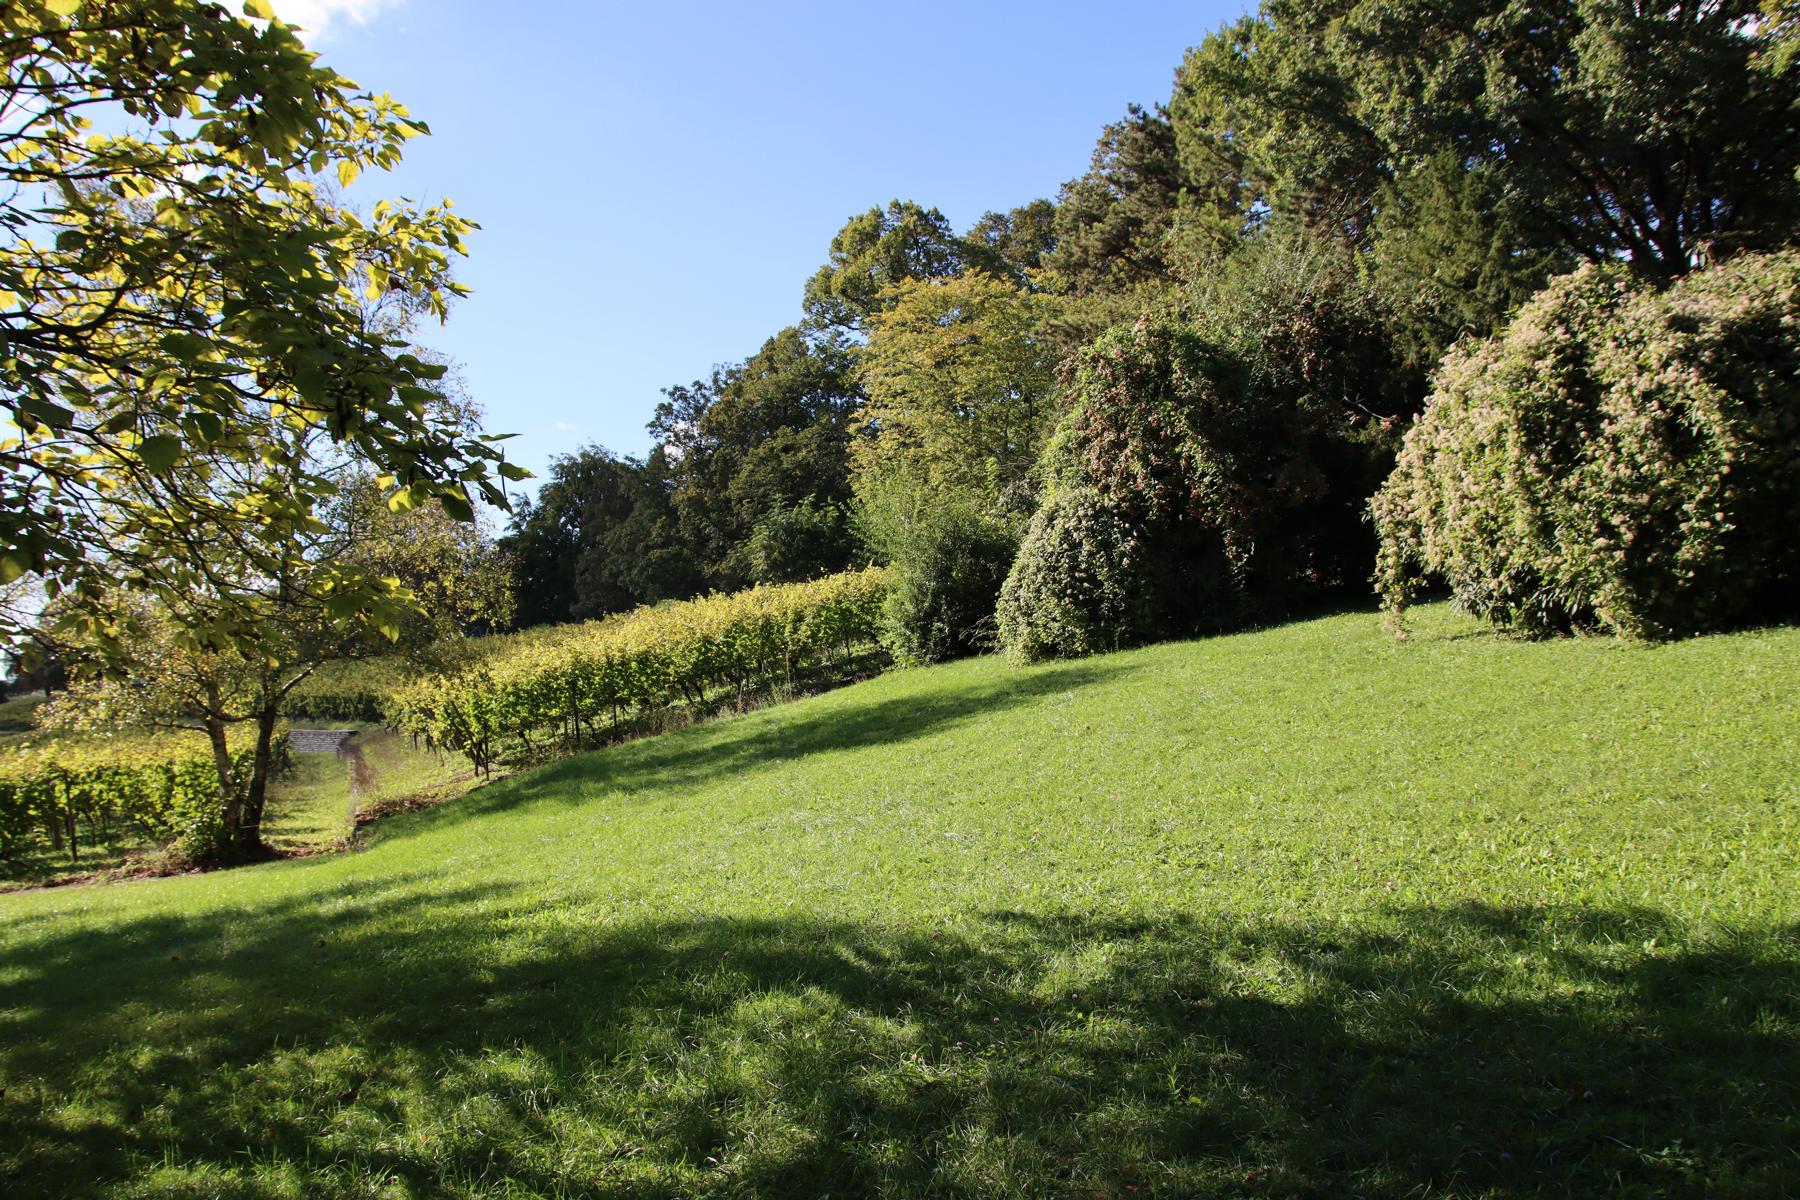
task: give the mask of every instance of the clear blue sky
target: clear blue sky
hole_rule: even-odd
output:
[[[510,3],[477,0],[274,0],[287,19],[326,25],[311,41],[326,62],[365,87],[391,93],[432,125],[433,136],[413,142],[402,169],[358,193],[451,199],[482,227],[459,274],[475,293],[423,339],[459,359],[492,431],[519,433],[510,455],[540,475],[549,457],[591,441],[636,454],[648,447],[644,425],[663,387],[751,355],[768,335],[797,320],[803,282],[824,260],[830,237],[853,212],[900,197],[939,207],[960,231],[983,213],[1047,196],[1085,168],[1097,132],[1131,103],[1166,101],[1182,51],[1243,8],[1242,4],[939,4]]]

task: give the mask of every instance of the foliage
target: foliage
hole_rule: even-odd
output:
[[[743,552],[748,574],[755,583],[784,583],[799,582],[848,569],[856,555],[856,540],[848,509],[841,504],[820,504],[809,497],[795,504],[771,510],[756,520]]]
[[[1057,657],[1077,657],[1114,650],[1141,639],[1146,627],[1146,581],[1139,553],[1140,530],[1132,522],[1090,488],[1072,488],[1055,493],[1036,513],[1000,593],[997,614],[999,642],[1011,659],[1022,663]]]
[[[1267,276],[1256,275],[1236,294],[1242,305],[1204,318],[1212,330],[1166,316],[1148,316],[1108,333],[1067,365],[1072,405],[1044,459],[1052,490],[1084,488],[1130,529],[1143,608],[1131,631],[1146,637],[1186,634],[1277,617],[1362,575],[1358,521],[1363,498],[1379,478],[1381,421],[1361,401],[1383,402],[1384,372],[1359,378],[1355,354],[1334,353],[1334,340],[1354,349],[1354,325],[1329,290],[1312,294],[1306,276],[1286,277],[1266,289]],[[1081,563],[1080,557],[1061,552],[1030,564],[1032,573]],[[1038,580],[1037,588],[1064,586],[1077,595],[1084,583]]]
[[[683,552],[707,586],[731,591],[754,580],[744,550],[756,522],[767,514],[810,500],[826,506],[849,499],[850,424],[863,396],[853,373],[850,343],[838,334],[807,334],[791,327],[771,338],[745,363],[717,370],[711,380],[668,389],[650,424],[650,432],[672,458],[672,503]]]
[[[359,723],[380,721],[395,693],[413,676],[425,669],[417,658],[394,656],[337,660],[321,664],[287,693],[281,711],[290,718]],[[448,666],[473,648],[470,642],[460,642],[441,647],[437,661]]]
[[[804,298],[808,326],[815,330],[862,331],[871,317],[885,306],[881,294],[885,288],[909,279],[947,278],[956,275],[970,262],[971,245],[958,236],[936,208],[926,209],[914,202],[893,200],[883,209],[878,206],[852,217],[831,241],[828,260],[806,284]]]
[[[1553,275],[1573,266],[1571,253],[1535,225],[1524,198],[1508,188],[1503,172],[1491,165],[1470,169],[1447,152],[1416,165],[1381,187],[1370,235],[1372,246],[1363,262],[1374,289],[1385,301],[1382,326],[1400,358],[1416,373],[1428,373],[1459,338],[1490,336]]]
[[[1216,33],[1189,53],[1178,80],[1172,120],[1186,170],[1241,182],[1229,204],[1240,213],[1290,215],[1358,237],[1368,229],[1385,184],[1423,162],[1451,160],[1473,170],[1504,197],[1525,251],[1553,244],[1596,262],[1623,255],[1647,275],[1676,276],[1711,254],[1787,238],[1800,202],[1793,169],[1800,163],[1800,111],[1792,102],[1796,65],[1780,51],[1786,33],[1750,0],[1647,8],[1621,0],[1586,0],[1572,5],[1541,0],[1270,0],[1260,12]]]
[[[1010,276],[1014,283],[1030,285],[1057,245],[1056,206],[1048,200],[1038,199],[1004,213],[987,211],[968,232],[966,239],[976,250],[976,260],[996,273]]]
[[[567,1196],[576,1163],[590,1192],[642,1196],[1118,1197],[1631,1195],[1759,1200],[1800,1192],[1800,1012],[1793,851],[1799,840],[1800,629],[1705,637],[1648,651],[1590,638],[1519,645],[1437,605],[1415,611],[1415,639],[1395,646],[1367,613],[1022,670],[991,657],[883,676],[804,701],[607,748],[372,827],[357,853],[121,886],[0,896],[0,1165],[16,1195],[351,1196],[379,1184],[427,1195]]]
[[[1018,547],[1018,535],[1008,522],[957,493],[933,495],[905,476],[892,472],[865,478],[858,499],[857,517],[863,540],[879,561],[889,564],[893,575],[881,614],[881,641],[898,662],[906,666],[935,662],[987,651],[995,644],[995,611],[1001,586]]]
[[[869,398],[855,418],[855,428],[865,435],[854,444],[853,465],[858,476],[894,471],[910,478],[929,496],[962,498],[989,507],[1028,477],[1054,420],[1053,366],[1040,333],[1047,301],[1000,279],[969,271],[948,280],[906,280],[881,293],[886,307],[869,320],[869,341],[858,358],[858,376]]]
[[[633,709],[652,709],[680,701],[703,706],[723,693],[743,700],[752,688],[792,686],[799,674],[837,659],[846,663],[853,649],[874,639],[888,582],[886,571],[870,569],[797,584],[755,587],[742,592],[663,604],[606,620],[476,640],[455,668],[408,683],[388,702],[387,721],[399,731],[466,755],[486,773],[513,739],[529,748],[540,741],[572,746]]]
[[[257,646],[265,631],[232,599],[240,577],[209,548],[190,553],[185,534],[199,528],[231,540],[259,574],[274,575],[288,539],[309,529],[334,488],[324,472],[284,459],[271,469],[271,444],[322,439],[380,471],[412,506],[434,497],[467,520],[473,493],[505,505],[493,476],[523,477],[492,444],[432,409],[442,368],[419,359],[366,315],[364,298],[402,292],[439,317],[459,292],[448,269],[472,226],[449,209],[380,202],[367,220],[333,203],[311,175],[332,170],[340,182],[398,162],[405,141],[427,130],[389,97],[357,93],[350,81],[319,65],[286,25],[241,18],[203,0],[157,0],[129,5],[34,0],[0,9],[0,36],[11,64],[2,95],[10,119],[0,141],[1,224],[12,240],[0,250],[6,353],[0,364],[0,405],[14,430],[0,446],[0,579],[37,571],[54,590],[73,588],[92,599],[124,586],[173,602],[199,591],[215,600],[186,630],[195,644]],[[333,589],[346,614],[383,622],[397,599],[382,579],[343,571]]]
[[[176,843],[181,856],[191,861],[215,857],[228,835],[220,824],[219,781],[212,744],[199,732],[135,731],[107,736],[38,733],[0,741],[0,857],[14,857],[38,847],[53,846],[77,859],[82,839],[98,840],[125,826],[158,843]],[[235,763],[235,778],[247,783],[256,749],[253,737],[233,737],[228,751]],[[278,753],[277,771],[285,764],[285,748]]]
[[[362,471],[342,482],[328,518],[343,545],[339,559],[361,573],[397,580],[412,602],[412,611],[404,613],[389,645],[414,653],[426,652],[434,645],[473,633],[506,629],[512,624],[515,602],[510,572],[491,539],[477,522],[456,520],[435,504],[395,512],[374,477]]]
[[[1800,487],[1800,253],[1748,255],[1688,277],[1664,292],[1635,282],[1619,268],[1588,267],[1559,280],[1530,302],[1503,336],[1461,347],[1446,360],[1424,415],[1407,436],[1399,465],[1372,505],[1382,542],[1377,584],[1397,615],[1426,574],[1445,577],[1463,606],[1498,623],[1537,633],[1592,625],[1629,636],[1664,637],[1720,628],[1792,609],[1800,565],[1792,524]]]
[[[555,457],[534,501],[521,502],[497,546],[510,565],[520,625],[552,623],[628,610],[636,605],[692,595],[701,585],[701,574],[680,537],[670,499],[675,483],[667,455],[660,447],[642,460],[619,456],[598,446]]]
[[[1166,112],[1160,106],[1149,111],[1134,103],[1123,120],[1105,127],[1095,148],[1089,172],[1063,186],[1054,217],[1055,249],[1043,258],[1059,290],[1079,294],[1128,290],[1134,285],[1165,276],[1169,272],[1165,254],[1182,181],[1177,168],[1175,136]]]

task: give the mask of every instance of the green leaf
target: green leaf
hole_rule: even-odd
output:
[[[45,0],[45,6],[53,14],[66,17],[74,14],[81,6],[83,0]]]
[[[463,492],[447,491],[439,494],[438,499],[445,512],[454,519],[463,522],[474,522],[474,513],[471,503]]]
[[[250,17],[263,20],[274,20],[276,15],[268,0],[245,0],[244,5],[245,14]]]
[[[149,471],[160,473],[169,469],[179,457],[182,448],[180,439],[170,434],[159,434],[145,439],[135,448],[138,456]]]

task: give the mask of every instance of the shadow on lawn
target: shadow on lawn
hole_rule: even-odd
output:
[[[573,803],[585,803],[597,792],[614,790],[647,795],[668,795],[751,770],[778,769],[788,762],[813,755],[877,746],[892,746],[926,736],[1000,709],[1027,704],[1128,674],[1137,667],[1124,663],[1063,664],[1014,672],[974,685],[959,680],[899,695],[882,695],[879,683],[852,694],[811,698],[812,707],[798,712],[780,705],[743,716],[620,744],[566,759],[488,788],[478,789],[453,805],[423,813],[382,836],[403,837],[552,795]]]
[[[1521,908],[1393,909],[1375,927],[1163,918],[1138,924],[1008,913],[895,929],[807,919],[590,922],[577,910],[514,909],[504,892],[473,890],[414,899],[316,900],[228,926],[223,918],[149,921],[62,936],[43,926],[35,948],[1,965],[0,1185],[15,1195],[97,1191],[169,1165],[205,1193],[266,1194],[281,1177],[311,1195],[400,1181],[414,1194],[603,1195],[1460,1195],[1593,1194],[1773,1196],[1800,1192],[1795,1091],[1800,1083],[1800,931],[1716,933],[1693,945],[1660,913]]]

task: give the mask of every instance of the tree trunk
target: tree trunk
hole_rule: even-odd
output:
[[[219,780],[220,796],[223,803],[222,816],[224,837],[228,845],[235,845],[242,819],[242,799],[228,744],[226,722],[209,715],[205,720],[205,727],[212,749]]]
[[[269,704],[257,714],[257,735],[252,772],[244,798],[241,821],[237,829],[234,844],[239,853],[246,855],[258,854],[267,849],[260,832],[264,814],[267,785],[273,765],[273,736],[279,717],[276,707]]]

